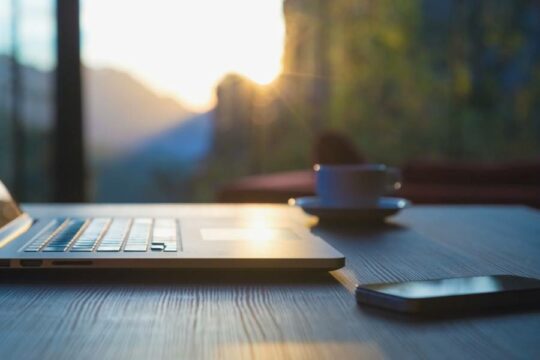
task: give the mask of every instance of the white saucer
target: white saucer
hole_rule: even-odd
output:
[[[322,220],[343,221],[351,222],[356,221],[369,222],[382,220],[387,217],[396,214],[401,210],[412,205],[409,201],[403,198],[389,197],[381,197],[376,205],[370,206],[346,207],[338,207],[325,205],[321,204],[318,197],[314,196],[310,197],[303,197],[297,198],[290,202],[291,205],[295,205],[301,207],[306,213],[317,216]]]

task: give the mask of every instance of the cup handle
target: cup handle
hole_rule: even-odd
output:
[[[401,172],[399,168],[393,167],[388,167],[387,170],[387,176],[386,189],[387,193],[393,193],[398,190],[402,187],[401,174]]]

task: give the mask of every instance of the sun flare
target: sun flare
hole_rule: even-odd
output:
[[[260,84],[268,84],[280,73],[285,29],[282,11],[282,0],[253,1],[249,0],[151,0],[82,0],[82,50],[84,64],[94,67],[112,67],[129,72],[157,92],[174,97],[195,110],[206,110],[214,103],[214,87],[228,73],[237,73],[245,76]]]

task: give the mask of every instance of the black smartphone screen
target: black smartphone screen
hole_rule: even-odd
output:
[[[13,220],[22,214],[22,212],[17,204],[11,196],[9,192],[0,180],[0,229],[5,225]]]
[[[509,304],[518,305],[537,301],[540,294],[540,280],[536,279],[509,275],[491,275],[489,276],[479,276],[393,283],[362,285],[357,288],[356,294],[358,302],[408,312],[421,312],[425,310],[457,309],[501,306]]]

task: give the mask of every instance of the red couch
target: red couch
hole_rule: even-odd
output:
[[[413,162],[402,168],[403,188],[395,195],[407,198],[418,204],[522,204],[540,208],[540,161],[491,165],[475,163],[429,162]],[[224,186],[217,194],[217,200],[221,202],[246,202],[285,203],[289,198],[294,197],[313,195],[315,182],[313,171],[309,170],[294,171],[256,176],[245,177]]]

